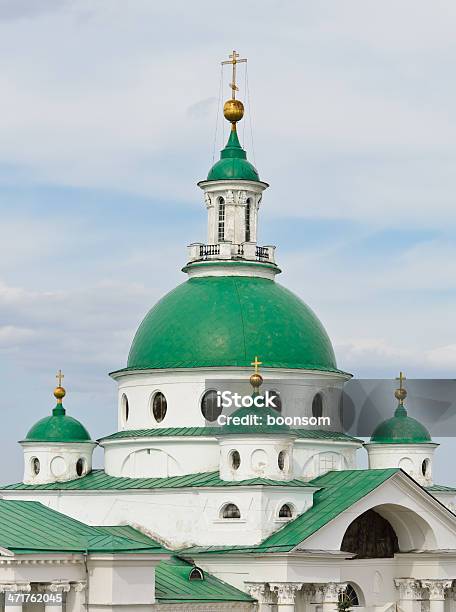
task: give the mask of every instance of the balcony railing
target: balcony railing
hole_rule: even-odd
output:
[[[239,260],[256,261],[274,263],[275,246],[258,246],[254,243],[249,242],[240,244],[234,244],[230,242],[222,242],[218,244],[206,244],[196,243],[189,245],[189,262],[212,260]]]

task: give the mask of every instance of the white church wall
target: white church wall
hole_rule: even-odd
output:
[[[73,443],[25,442],[21,443],[24,453],[24,483],[31,484],[39,484],[68,481],[86,475],[92,468],[92,454],[96,444],[91,442]]]
[[[356,460],[356,452],[360,447],[361,443],[327,440],[297,439],[294,444],[293,461],[293,473],[294,477],[299,477],[308,479],[312,479],[325,473],[330,470],[337,470],[356,469],[357,465]]]
[[[195,544],[201,545],[238,544],[256,544],[282,526],[287,521],[278,517],[281,506],[287,502],[294,510],[294,516],[302,513],[312,506],[314,489],[287,487],[241,487],[228,486],[215,489],[166,489],[143,492],[110,492],[100,491],[70,492],[62,491],[55,493],[51,491],[9,492],[6,499],[29,499],[38,501],[53,509],[92,525],[111,525],[128,524],[141,527],[148,533],[173,548],[181,548]],[[222,518],[223,509],[230,502],[239,508],[241,519]]]
[[[207,424],[201,412],[201,400],[206,388],[207,381],[220,381],[221,390],[226,388],[224,383],[231,378],[237,380],[243,380],[247,383],[252,372],[250,368],[196,368],[184,370],[151,370],[113,373],[113,378],[118,382],[118,420],[119,430],[147,429],[165,427],[201,427]],[[262,391],[274,389],[279,392],[282,402],[284,415],[293,415],[312,416],[312,400],[317,393],[323,394],[323,416],[331,416],[331,426],[327,428],[336,431],[340,430],[339,397],[347,375],[321,372],[289,370],[266,368],[262,372],[264,379]],[[165,418],[158,424],[152,413],[151,404],[154,394],[159,391],[165,395],[167,402],[167,412]],[[123,395],[128,399],[128,420],[125,416]]]
[[[165,477],[182,475],[192,473],[216,471],[219,467],[219,446],[216,438],[191,437],[173,437],[166,437],[126,439],[121,439],[104,442],[105,460],[104,469],[108,475],[136,478],[143,477]]]
[[[365,444],[368,453],[369,469],[381,469],[395,467],[401,468],[419,483],[423,486],[430,486],[433,482],[432,473],[434,452],[438,445],[433,443],[413,444],[390,444],[369,443]]]

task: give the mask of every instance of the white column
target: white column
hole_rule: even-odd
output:
[[[456,590],[454,586],[448,590],[448,604],[449,602],[448,611],[451,612],[456,612]]]
[[[306,612],[308,612],[312,603],[316,601],[317,595],[317,590],[314,584],[305,584],[302,589],[303,597],[303,601]]]
[[[398,578],[394,580],[395,585],[399,592],[399,597],[398,604],[402,611],[403,612],[420,612],[421,606],[421,586],[418,580],[411,578]]]
[[[338,608],[339,598],[340,594],[345,591],[347,587],[347,583],[343,583],[329,582],[329,583],[322,585],[322,612],[337,612]]]
[[[245,584],[250,595],[258,601],[258,612],[271,612],[274,601],[274,593],[270,589],[268,583],[256,583],[250,582]]]
[[[430,579],[426,580],[421,580],[421,587],[429,592],[429,608],[430,612],[444,612],[445,591],[452,586],[452,580]]]
[[[85,580],[80,582],[72,583],[69,591],[67,597],[67,601],[66,612],[80,612],[84,610],[84,606],[86,602],[86,584]]]
[[[270,583],[270,589],[277,594],[277,612],[295,612],[295,598],[296,592],[302,588],[303,584],[302,583],[286,582],[284,583]]]
[[[4,593],[5,597],[5,601],[4,612],[22,612],[23,608],[23,602],[21,599],[17,599],[17,595],[21,596],[19,595],[30,593],[31,589],[30,583],[10,583],[6,584],[0,584],[0,593]],[[8,601],[8,596],[14,597],[12,600]]]

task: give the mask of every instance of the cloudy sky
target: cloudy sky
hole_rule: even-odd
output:
[[[456,125],[455,120],[456,4],[450,0],[420,1],[404,0],[250,1],[234,6],[208,1],[155,3],[145,0],[0,0],[0,349],[2,396],[2,459],[0,481],[20,479],[22,454],[17,444],[32,423],[51,409],[55,370],[66,371],[67,408],[85,422],[94,438],[116,430],[115,385],[106,373],[125,365],[129,345],[141,317],[162,294],[183,280],[187,243],[205,240],[205,211],[196,181],[204,178],[228,131],[216,120],[221,81],[223,97],[228,95],[229,73],[221,77],[219,63],[234,47],[249,59],[247,96],[243,71],[239,78],[248,113],[240,132],[251,159],[271,186],[263,199],[259,242],[278,245],[278,262],[284,270],[280,280],[303,298],[318,313],[333,340],[340,367],[362,377],[394,377],[401,367],[410,377],[453,378],[456,367],[456,331],[454,321],[456,294]],[[448,439],[441,450],[443,458],[451,455]],[[450,476],[441,467],[436,477]]]

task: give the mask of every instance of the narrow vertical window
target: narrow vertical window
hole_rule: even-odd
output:
[[[245,210],[245,241],[248,242],[251,240],[251,202],[250,198],[248,198],[246,203]]]
[[[223,198],[219,198],[218,215],[218,241],[223,241],[225,237],[225,202]]]

